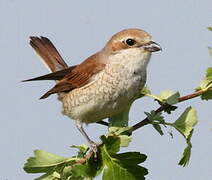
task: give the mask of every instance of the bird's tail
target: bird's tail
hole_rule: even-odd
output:
[[[45,80],[60,80],[67,74],[73,70],[76,66],[74,66],[68,67],[67,65],[57,50],[53,44],[48,38],[44,37],[30,37],[30,44],[36,52],[41,58],[41,60],[51,73],[41,76],[25,80],[21,81],[24,82],[28,81]]]
[[[69,67],[67,65],[53,44],[48,38],[44,37],[40,36],[42,37],[31,36],[30,39],[30,44],[35,51],[41,58],[41,60],[51,73],[52,72],[60,71]]]
[[[40,36],[42,37],[30,37],[30,44],[36,52],[41,58],[41,60],[48,69],[49,69],[50,73],[45,75],[29,79],[21,81],[24,82],[30,81],[45,80],[56,80],[56,82],[59,81],[74,69],[75,69],[76,66],[74,66],[68,67],[67,65],[57,50],[53,44],[48,38],[44,37]],[[45,98],[49,96],[49,93],[46,93],[45,95],[41,97],[41,99]],[[59,94],[59,98],[61,101],[62,96],[63,95]]]

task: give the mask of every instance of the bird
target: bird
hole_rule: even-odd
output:
[[[82,125],[98,122],[104,119],[109,118],[128,109],[135,100],[139,97],[140,93],[146,82],[146,70],[152,54],[154,52],[161,51],[161,46],[152,40],[152,36],[148,33],[141,29],[135,28],[128,28],[130,29],[125,29],[113,35],[102,49],[89,57],[77,65],[72,66],[68,66],[52,42],[47,37],[39,36],[30,36],[30,45],[41,58],[42,61],[51,73],[38,77],[25,80],[23,82],[42,80],[53,80],[56,82],[55,86],[45,93],[40,99],[44,99],[53,94],[58,94],[58,98],[62,103],[62,113],[75,121],[75,124],[77,128],[86,139],[93,150],[96,151],[98,144],[91,140],[85,131]]]

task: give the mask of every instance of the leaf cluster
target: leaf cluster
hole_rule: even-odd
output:
[[[204,100],[208,100],[212,99],[212,67],[209,67],[206,71],[205,77],[202,80],[199,85],[196,89],[196,91],[203,91],[202,96],[201,94],[201,99]]]
[[[77,156],[67,158],[50,153],[40,150],[34,150],[34,156],[28,159],[24,166],[24,170],[28,173],[45,173],[35,180],[73,180],[92,179],[97,176],[102,172],[102,180],[121,180],[119,179],[127,180],[143,180],[148,173],[147,169],[139,165],[146,160],[147,156],[138,152],[132,152],[118,153],[120,149],[121,145],[121,138],[116,135],[109,135],[107,136],[101,136],[102,144],[98,148],[97,158],[95,158],[94,153],[88,151],[88,147],[84,145],[80,146],[74,146],[79,151]],[[88,158],[85,158],[87,152],[88,155],[91,154]]]

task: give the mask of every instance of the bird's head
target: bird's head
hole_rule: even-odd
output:
[[[136,49],[145,53],[150,53],[158,51],[162,50],[161,49],[160,45],[153,41],[151,35],[144,31],[140,29],[126,29],[119,32],[112,36],[112,37],[108,42],[104,48],[105,51],[110,54],[115,54],[121,52],[122,52],[125,50],[133,49],[134,50]]]

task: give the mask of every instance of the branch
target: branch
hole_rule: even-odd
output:
[[[80,159],[75,161],[75,164],[84,164],[89,158],[90,160],[90,158],[94,153],[95,152],[91,149],[84,157]]]
[[[79,164],[83,164],[92,156],[94,152],[92,150],[90,151],[82,158],[78,160],[77,159],[73,165],[66,166],[66,168],[68,168],[72,169],[74,165]]]
[[[204,90],[201,90],[197,91],[191,94],[178,98],[178,101],[181,102],[197,97],[201,95],[207,91]],[[134,131],[148,124],[150,124],[150,122],[148,118],[147,117],[141,121],[133,126],[132,129],[133,127],[133,131]],[[158,113],[163,111],[169,106],[171,105],[165,104],[162,105],[154,112]],[[207,89],[210,90],[212,89]]]
[[[205,92],[207,91],[202,90],[198,90],[200,91],[197,91],[192,94],[187,95],[179,98],[178,101],[181,102],[191,99],[197,97],[201,95]],[[209,90],[210,90],[210,89],[209,88]]]

